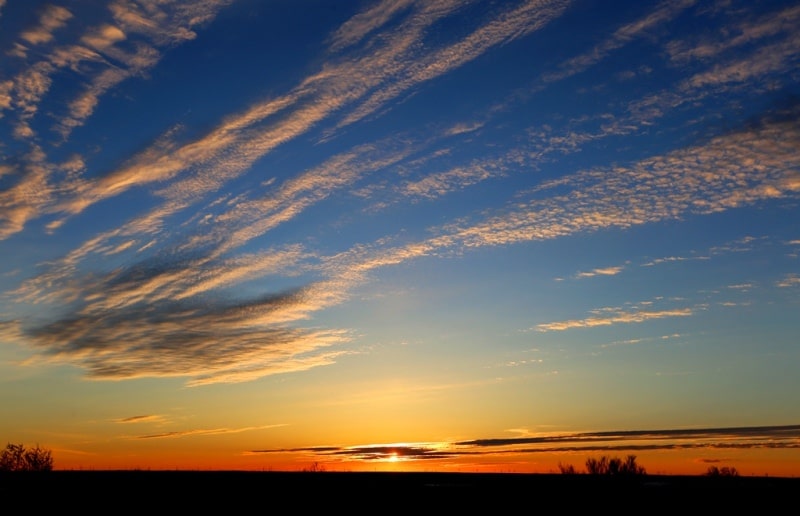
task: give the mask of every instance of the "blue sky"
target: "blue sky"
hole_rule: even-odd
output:
[[[63,465],[125,468],[157,463],[167,450],[151,445],[153,436],[170,437],[170,462],[185,467],[264,467],[264,457],[287,455],[275,468],[321,459],[308,451],[392,443],[452,443],[602,432],[682,432],[728,436],[728,428],[794,429],[785,449],[797,448],[800,273],[798,207],[800,188],[800,6],[791,1],[691,0],[660,1],[272,1],[241,0],[58,2],[0,1],[0,383],[0,437],[50,444]],[[744,470],[750,458],[695,456],[663,468],[691,472],[712,460],[730,460]],[[496,469],[548,470],[554,463],[515,456],[514,463],[492,457]]]

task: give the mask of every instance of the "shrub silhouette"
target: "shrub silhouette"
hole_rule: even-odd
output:
[[[578,473],[573,465],[569,464],[563,464],[559,462],[558,467],[561,473],[564,474],[568,474],[572,475]]]
[[[313,473],[321,472],[325,472],[326,470],[325,466],[322,464],[318,462],[314,462],[307,468],[303,469],[304,472],[315,472]]]
[[[603,456],[599,459],[589,458],[586,462],[587,470],[589,474],[600,475],[615,475],[622,476],[645,475],[646,471],[644,467],[637,464],[635,455],[628,455],[624,460],[617,458],[610,458]]]
[[[726,467],[718,468],[715,466],[710,466],[705,474],[706,476],[719,477],[738,477],[739,473],[735,467]]]
[[[8,443],[6,447],[0,454],[0,471],[51,471],[53,468],[53,459],[50,450],[42,448],[37,444],[34,448],[27,448],[22,444],[16,444]]]
[[[586,464],[587,473],[593,475],[624,476],[637,476],[646,475],[646,469],[642,466],[636,463],[636,455],[629,455],[624,460],[616,457],[601,456],[600,458],[591,458],[587,459]],[[559,463],[558,467],[562,474],[577,474],[576,470],[573,465]]]

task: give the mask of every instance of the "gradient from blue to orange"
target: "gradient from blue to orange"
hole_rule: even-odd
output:
[[[651,473],[702,474],[710,465],[734,467],[745,475],[800,475],[800,269],[800,103],[800,8],[795,1],[369,0],[348,2],[239,0],[63,2],[0,0],[0,430],[0,441],[48,447],[58,469],[185,469],[553,472],[596,455],[635,456]]]

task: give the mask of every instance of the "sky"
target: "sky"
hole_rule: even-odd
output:
[[[800,476],[800,4],[787,0],[352,0],[82,0],[62,1],[0,0],[0,441],[50,448],[56,469],[113,469],[556,472],[567,463],[581,470],[589,457],[634,455],[648,473],[703,474],[711,466],[736,468],[742,475]]]

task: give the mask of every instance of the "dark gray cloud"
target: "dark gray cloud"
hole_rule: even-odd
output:
[[[344,457],[350,460],[377,461],[400,460],[422,460],[445,459],[461,456],[532,453],[597,452],[629,452],[653,450],[700,449],[746,449],[753,448],[800,449],[800,425],[775,426],[617,431],[592,432],[513,438],[481,439],[443,443],[410,444],[343,447],[326,446],[284,449],[261,449],[250,453],[291,453],[316,455],[322,458]]]
[[[331,457],[345,457],[351,460],[374,461],[384,461],[389,459],[406,460],[420,460],[443,459],[454,457],[463,454],[461,453],[439,449],[432,447],[400,445],[379,445],[377,446],[359,446],[350,448],[328,447],[317,447],[282,449],[271,449],[252,450],[251,453],[308,453]]]
[[[551,436],[512,438],[508,439],[485,439],[457,442],[458,446],[469,446],[486,447],[551,443],[584,443],[645,440],[652,441],[658,441],[680,439],[749,439],[755,441],[774,439],[800,439],[800,425],[790,425],[786,426],[750,427],[718,428],[623,431],[593,432]],[[795,442],[793,447],[799,444]]]
[[[221,381],[243,381],[269,374],[302,370],[329,363],[339,353],[325,348],[346,340],[342,333],[334,330],[320,331],[288,326],[285,311],[303,310],[306,287],[268,293],[247,299],[222,295],[219,291],[182,298],[176,294],[196,285],[205,275],[192,269],[192,259],[160,260],[153,259],[101,275],[88,275],[76,280],[80,288],[66,288],[64,293],[78,291],[80,295],[67,304],[62,316],[50,321],[19,324],[20,337],[47,360],[72,363],[84,368],[90,379],[116,380],[143,377],[188,377],[191,385]]]

